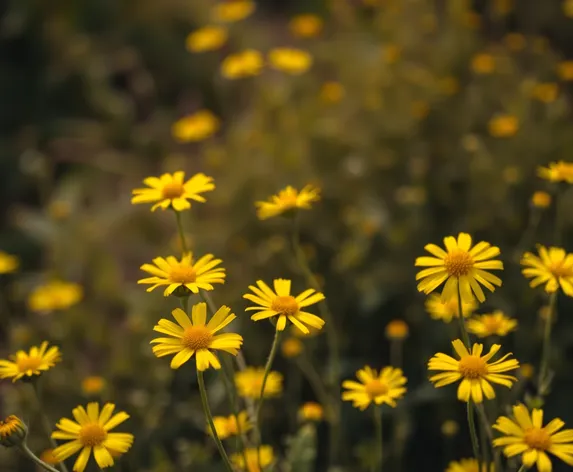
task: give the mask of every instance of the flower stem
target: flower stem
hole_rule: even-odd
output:
[[[469,336],[465,324],[465,320],[463,314],[463,304],[458,280],[457,294],[458,310],[458,318],[460,329],[462,340],[467,349],[471,351],[471,346]]]
[[[223,445],[217,433],[214,423],[213,418],[208,402],[207,394],[204,380],[202,371],[197,370],[197,376],[199,388],[203,409],[206,417],[218,450],[222,458],[226,468],[228,472],[233,472],[233,468],[228,457]]]
[[[545,322],[540,370],[538,381],[538,389],[541,396],[547,395],[549,388],[549,374],[548,376],[551,345],[551,333],[553,320],[556,310],[557,290],[550,295],[547,314]]]
[[[522,464],[518,471],[519,472],[524,472],[528,470],[528,468],[523,464]]]
[[[181,217],[181,213],[177,211],[174,211],[175,213],[178,231],[182,250],[183,254],[184,255],[188,253],[188,247],[186,239],[183,228]]]
[[[493,443],[494,439],[491,424],[488,418],[483,404],[477,404],[476,408],[480,417],[482,421],[482,426],[487,438],[489,445],[492,449],[493,458],[494,462],[494,472],[502,472],[502,467],[498,450],[493,447]]]
[[[19,446],[20,449],[25,455],[39,466],[45,470],[51,472],[59,472],[58,470],[52,467],[44,462],[40,459],[28,448],[27,444],[23,443],[23,444]]]
[[[469,429],[472,446],[473,453],[475,457],[478,462],[479,466],[478,470],[481,470],[481,458],[480,454],[479,445],[474,416],[473,407],[473,403],[470,399],[467,404],[467,418]]]
[[[332,402],[330,397],[319,374],[309,360],[304,352],[295,359],[295,363],[306,378],[318,400],[326,409],[326,417],[327,421],[332,422],[333,420],[334,410],[332,407]]]
[[[375,405],[373,409],[373,413],[375,428],[375,438],[376,442],[375,446],[376,454],[376,459],[374,463],[372,468],[372,472],[381,472],[383,468],[383,439],[382,416],[382,410],[381,406]]]

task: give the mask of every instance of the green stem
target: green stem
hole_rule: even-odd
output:
[[[458,282],[457,292],[458,312],[458,318],[461,335],[462,340],[467,349],[471,352],[471,346],[469,336],[465,324],[465,320],[463,314],[463,306],[461,293],[459,285],[459,279]]]
[[[177,211],[175,211],[176,220],[178,229],[179,236],[181,244],[183,255],[187,254],[189,252],[188,249],[187,243],[184,232],[181,217],[181,213]]]
[[[39,466],[45,470],[51,472],[59,472],[58,470],[52,467],[44,462],[40,459],[28,448],[27,444],[23,443],[19,448],[25,455]]]
[[[390,363],[393,367],[402,368],[402,339],[395,339],[390,341]]]
[[[470,435],[472,446],[474,456],[478,462],[479,467],[478,470],[481,470],[481,458],[479,448],[478,437],[475,422],[473,408],[473,404],[470,399],[467,404],[467,418]]]
[[[375,436],[376,442],[375,446],[376,454],[376,460],[373,465],[372,472],[381,472],[383,468],[383,439],[382,416],[382,410],[381,406],[377,405],[373,407],[373,413],[375,429]]]
[[[233,472],[233,468],[228,457],[223,445],[217,433],[214,423],[213,418],[208,402],[207,394],[204,380],[202,371],[197,370],[197,376],[199,388],[203,409],[206,417],[218,450],[222,458],[226,468],[228,472]]]
[[[303,352],[303,353],[294,360],[296,364],[307,380],[320,403],[326,408],[326,419],[330,422],[336,422],[337,419],[333,416],[336,415],[335,408],[332,407],[332,402],[319,374]]]
[[[502,472],[502,467],[501,462],[500,455],[498,450],[494,448],[493,443],[494,439],[493,432],[490,422],[488,418],[483,404],[477,404],[476,408],[481,419],[483,428],[482,431],[484,431],[487,437],[488,442],[492,452],[494,463],[494,472]],[[484,453],[485,455],[486,448],[484,448]],[[486,471],[490,469],[486,467]]]
[[[551,346],[551,334],[553,319],[556,310],[557,290],[550,295],[547,316],[545,322],[540,370],[538,381],[538,389],[541,396],[547,395],[549,387],[549,380],[548,376],[550,356]]]
[[[518,471],[519,472],[524,472],[528,470],[528,468],[523,464],[522,464]]]

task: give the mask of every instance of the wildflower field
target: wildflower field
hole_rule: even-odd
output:
[[[0,471],[121,472],[547,472],[573,470],[573,129],[573,1],[463,0],[172,0],[44,2],[8,1],[0,16],[0,456]]]

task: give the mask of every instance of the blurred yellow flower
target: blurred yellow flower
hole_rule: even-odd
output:
[[[552,472],[552,465],[547,453],[548,452],[556,456],[570,466],[573,466],[573,429],[560,430],[566,425],[559,417],[550,421],[547,425],[543,427],[543,409],[533,409],[531,414],[525,405],[519,404],[513,407],[513,417],[500,416],[492,427],[502,433],[503,437],[495,438],[492,444],[496,447],[503,447],[504,456],[511,457],[521,454],[521,460],[524,466],[528,469],[536,464],[538,472]]]
[[[474,72],[480,74],[491,74],[495,69],[495,61],[494,57],[490,54],[485,53],[481,53],[475,55],[472,59],[471,63],[471,67]]]
[[[55,280],[35,288],[28,298],[28,307],[35,312],[46,312],[58,310],[64,310],[78,303],[83,298],[83,289],[80,285],[73,283]]]
[[[325,103],[329,103],[331,104],[340,102],[344,98],[345,94],[345,90],[343,86],[338,82],[334,81],[330,81],[323,84],[320,91],[320,100]]]
[[[497,310],[490,314],[477,315],[466,322],[467,331],[481,338],[492,336],[505,336],[510,332],[516,329],[518,324],[517,320],[507,317],[501,310]]]
[[[512,115],[499,114],[490,119],[488,125],[488,129],[491,136],[496,137],[509,137],[514,136],[517,132],[519,128],[519,123],[516,117]]]
[[[566,182],[572,185],[573,181],[573,163],[566,162],[562,161],[553,162],[548,165],[548,167],[538,167],[538,176],[546,180],[553,182]]]
[[[430,294],[426,300],[425,305],[426,310],[430,315],[432,319],[441,320],[446,323],[450,323],[454,317],[459,318],[459,313],[457,295],[444,301],[440,295],[434,294]],[[462,301],[462,307],[464,319],[468,317],[474,312],[477,307],[477,303],[474,298],[472,301]]]
[[[291,32],[295,37],[308,38],[316,37],[321,33],[323,26],[323,20],[319,16],[312,14],[301,14],[292,18],[289,23],[289,28]]]
[[[257,281],[257,286],[252,285],[248,288],[255,294],[248,293],[242,297],[258,305],[246,308],[246,311],[255,311],[259,312],[251,316],[252,320],[257,321],[273,317],[278,316],[276,328],[279,332],[285,329],[287,320],[294,324],[303,332],[309,332],[307,325],[320,330],[326,321],[317,316],[302,310],[302,309],[326,299],[323,294],[313,289],[308,289],[295,297],[290,294],[291,290],[291,281],[287,279],[275,279],[273,283],[274,287],[274,291],[266,284],[260,280]]]
[[[516,52],[524,49],[526,45],[526,41],[525,37],[521,34],[517,33],[509,33],[504,36],[503,40],[507,47],[512,51]]]
[[[442,387],[461,380],[457,394],[459,400],[467,402],[471,400],[477,403],[482,403],[484,394],[487,399],[495,399],[495,392],[490,383],[491,382],[511,388],[513,382],[518,381],[515,377],[502,373],[520,368],[516,359],[505,360],[512,354],[507,354],[497,361],[490,363],[489,362],[502,346],[496,344],[492,346],[488,354],[482,357],[483,344],[473,344],[471,354],[460,339],[455,339],[452,344],[458,356],[459,361],[443,353],[437,354],[428,361],[428,371],[446,371],[430,377],[430,381],[434,383],[436,388]]]
[[[41,453],[40,458],[42,461],[50,465],[55,465],[60,464],[58,460],[55,456],[53,452],[55,450],[51,449],[46,449]]]
[[[552,199],[551,195],[546,192],[542,191],[535,191],[531,198],[532,205],[538,208],[546,208],[550,206]]]
[[[352,401],[354,407],[364,411],[373,401],[377,405],[387,404],[392,407],[396,407],[396,401],[403,397],[407,389],[403,386],[408,382],[401,369],[390,367],[385,367],[379,371],[366,366],[356,372],[356,376],[360,382],[348,380],[343,381],[342,387],[348,390],[342,392],[342,401]]]
[[[573,0],[563,0],[562,6],[564,15],[570,18],[573,18]]]
[[[7,447],[10,447],[20,445],[25,441],[28,430],[27,426],[15,415],[11,415],[0,421],[0,445]]]
[[[494,472],[495,470],[493,462],[489,466],[489,467],[484,464],[481,465],[481,471],[479,471],[479,465],[476,459],[471,458],[469,459],[462,459],[458,461],[453,461],[448,464],[448,467],[445,472]]]
[[[269,64],[275,69],[285,72],[292,75],[298,75],[307,71],[311,66],[313,62],[313,57],[307,52],[303,50],[292,48],[274,48],[268,54]]]
[[[459,431],[459,424],[454,420],[447,420],[442,423],[441,428],[441,432],[444,436],[448,437],[452,437],[456,435]]]
[[[393,64],[398,61],[401,55],[402,49],[399,45],[390,44],[383,47],[382,54],[383,59],[385,63],[389,64]]]
[[[207,26],[194,31],[187,36],[186,42],[186,46],[189,51],[195,53],[216,50],[221,48],[226,42],[228,38],[228,32],[226,28],[219,26]]]
[[[573,81],[573,60],[569,60],[565,61],[557,63],[557,73],[560,79],[564,81]]]
[[[265,370],[263,367],[247,367],[246,370],[235,372],[235,383],[239,396],[246,398],[256,399],[260,399],[263,379]],[[265,384],[264,398],[274,397],[282,394],[282,387],[283,377],[281,373],[274,371],[270,371]]]
[[[53,453],[57,460],[62,461],[81,451],[73,467],[74,472],[84,472],[93,450],[94,458],[99,468],[106,468],[114,465],[113,452],[126,453],[130,448],[134,439],[133,435],[128,433],[116,433],[110,431],[128,419],[129,415],[123,411],[113,414],[116,405],[109,403],[105,404],[100,413],[99,404],[94,402],[87,405],[87,410],[80,405],[72,410],[75,421],[63,417],[55,426],[59,429],[51,434],[52,439],[66,440],[68,442],[55,448]]]
[[[255,203],[257,210],[257,215],[260,220],[264,220],[273,217],[277,216],[290,210],[300,209],[311,210],[311,203],[315,202],[320,200],[320,189],[311,185],[306,185],[300,192],[291,186],[288,186],[277,194],[270,197],[269,201],[259,201]]]
[[[322,421],[324,417],[324,410],[322,406],[318,403],[314,402],[306,402],[299,408],[298,412],[298,416],[301,421],[305,421],[318,422]]]
[[[386,337],[391,340],[402,340],[408,337],[409,332],[409,328],[406,322],[400,319],[396,319],[391,321],[386,325],[385,332]]]
[[[521,273],[527,278],[531,278],[530,287],[534,288],[545,283],[545,292],[552,293],[561,288],[566,295],[573,297],[573,254],[568,254],[563,248],[553,247],[546,248],[545,246],[539,245],[537,247],[540,258],[529,252],[527,252],[523,255],[521,261],[521,265],[525,267]]]
[[[230,457],[232,463],[239,471],[248,472],[262,472],[275,461],[272,447],[267,445],[261,445],[258,450],[253,448],[248,448],[242,452],[232,454]],[[245,465],[245,456],[247,462]],[[259,465],[259,459],[260,461],[260,468]]]
[[[526,379],[530,379],[532,378],[534,373],[534,366],[528,363],[525,363],[520,366],[520,368],[519,372],[522,378]]]
[[[281,349],[282,355],[286,358],[292,358],[296,357],[301,354],[304,348],[302,341],[298,338],[290,337],[286,339],[281,343]]]
[[[248,0],[224,0],[217,4],[212,9],[212,17],[214,21],[230,23],[237,22],[247,18],[255,11],[256,5],[254,1]]]
[[[19,259],[15,256],[6,253],[0,250],[0,274],[4,274],[13,272],[17,270],[19,266]]]
[[[16,352],[16,354],[9,357],[10,360],[0,360],[0,379],[12,378],[13,383],[14,382],[24,377],[29,378],[40,375],[44,372],[55,366],[55,364],[61,361],[61,354],[58,347],[53,346],[48,349],[48,342],[44,341],[39,347],[34,346],[27,352],[20,350]]]
[[[203,371],[209,368],[220,369],[221,365],[218,359],[210,350],[220,350],[236,356],[243,342],[243,338],[239,334],[229,333],[215,334],[235,319],[236,317],[227,306],[220,307],[207,324],[207,304],[203,302],[192,306],[192,319],[180,308],[173,309],[172,314],[177,324],[163,318],[153,327],[154,331],[168,335],[169,337],[154,338],[150,343],[155,345],[152,350],[157,357],[162,357],[175,354],[169,366],[173,369],[177,369],[195,355],[197,370]]]
[[[221,67],[221,72],[224,77],[228,79],[236,79],[259,75],[264,65],[264,60],[262,55],[259,51],[252,49],[248,49],[241,52],[227,56],[222,62]]]
[[[213,418],[213,420],[218,437],[222,440],[245,433],[250,430],[253,426],[249,419],[246,411],[238,412],[238,416],[232,415],[227,417],[219,416]],[[207,431],[209,435],[211,431],[210,428],[207,424]]]
[[[532,90],[532,97],[539,101],[546,103],[550,103],[556,100],[558,93],[558,85],[555,83],[550,82],[546,83],[540,83],[535,85]]]
[[[172,135],[177,141],[182,143],[203,141],[216,133],[220,126],[220,121],[210,110],[201,110],[193,114],[186,116],[180,119],[173,124],[171,129]]]
[[[96,395],[100,393],[105,389],[106,383],[105,379],[99,376],[88,376],[83,379],[81,383],[81,388],[83,393],[88,396],[92,395]]]

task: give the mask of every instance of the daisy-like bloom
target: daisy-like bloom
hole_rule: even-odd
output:
[[[534,288],[545,283],[545,292],[552,293],[561,288],[566,295],[573,297],[573,254],[567,254],[564,249],[556,247],[551,247],[547,248],[538,244],[538,249],[539,257],[527,251],[522,257],[521,265],[525,267],[521,272],[525,277],[531,278],[530,287]]]
[[[573,429],[560,430],[566,425],[559,417],[550,421],[547,425],[543,427],[543,410],[534,408],[530,414],[526,406],[521,403],[513,407],[513,418],[502,416],[498,418],[493,428],[502,433],[505,436],[494,439],[493,445],[497,447],[504,447],[503,452],[508,457],[512,457],[522,453],[522,462],[528,469],[536,463],[538,472],[552,472],[552,464],[546,452],[550,452],[570,466],[573,466]]]
[[[19,259],[15,256],[6,253],[0,250],[0,274],[4,274],[13,272],[17,270],[19,266]]]
[[[312,14],[301,14],[292,18],[289,23],[289,28],[294,37],[309,38],[316,37],[321,33],[323,26],[323,20],[319,16]]]
[[[551,182],[566,182],[572,185],[573,181],[573,163],[566,162],[562,161],[553,162],[548,165],[548,167],[538,167],[538,176],[542,178]]]
[[[409,332],[409,328],[406,322],[400,319],[396,319],[391,321],[386,325],[385,332],[386,337],[391,340],[402,340],[408,337]]]
[[[502,346],[494,344],[487,355],[482,357],[483,345],[474,343],[471,354],[466,348],[461,340],[457,339],[452,342],[453,347],[460,359],[458,360],[439,352],[428,361],[428,371],[446,371],[430,377],[430,381],[434,383],[436,388],[442,387],[461,380],[457,394],[459,400],[469,402],[471,398],[476,403],[482,403],[484,394],[488,400],[495,398],[495,392],[490,383],[491,382],[511,388],[513,383],[518,380],[514,377],[503,373],[520,368],[517,359],[508,359],[512,354],[507,354],[495,362],[489,362]]]
[[[557,84],[552,82],[545,83],[536,84],[533,88],[531,92],[533,98],[544,103],[549,103],[553,102],[557,99],[559,92],[559,88]]]
[[[415,262],[415,266],[426,266],[430,267],[417,273],[416,280],[421,280],[417,287],[419,291],[429,294],[439,287],[442,283],[446,282],[442,293],[442,300],[446,301],[458,297],[458,285],[462,300],[468,303],[472,303],[475,297],[481,302],[486,300],[480,283],[493,292],[495,289],[494,285],[501,286],[502,282],[499,278],[489,273],[488,270],[503,270],[503,264],[500,260],[491,260],[500,254],[499,248],[482,241],[472,247],[472,237],[466,233],[459,233],[457,240],[452,235],[443,239],[447,252],[433,244],[426,245],[425,249],[435,257],[418,257]]]
[[[101,469],[113,466],[115,453],[124,454],[129,450],[135,437],[128,433],[115,433],[110,431],[128,419],[129,415],[124,412],[119,412],[114,415],[115,404],[106,403],[100,411],[99,404],[95,402],[87,404],[87,409],[82,406],[75,407],[72,411],[75,421],[63,417],[56,425],[58,430],[53,432],[51,436],[54,439],[69,441],[54,449],[53,453],[58,461],[62,461],[81,451],[73,467],[73,472],[83,472],[88,464],[92,451],[97,464]]]
[[[441,296],[436,294],[430,294],[426,300],[425,305],[425,309],[430,315],[432,319],[444,321],[446,323],[450,323],[453,318],[459,318],[459,312],[457,296],[444,301],[443,301]],[[476,309],[478,306],[474,298],[471,302],[463,301],[462,306],[463,314],[464,318],[469,317]]]
[[[274,279],[274,291],[261,280],[257,281],[257,287],[252,285],[248,287],[254,294],[246,294],[242,297],[257,304],[258,306],[246,308],[246,311],[258,311],[258,313],[252,315],[251,319],[255,321],[278,316],[276,327],[280,331],[285,330],[287,319],[299,328],[302,332],[309,332],[307,325],[320,330],[325,323],[320,317],[304,311],[300,310],[325,299],[323,294],[312,289],[308,289],[295,297],[290,294],[291,290],[291,281],[287,279]]]
[[[535,191],[531,198],[531,203],[534,207],[543,209],[549,207],[551,204],[552,199],[551,195],[546,192],[542,191]]]
[[[256,399],[260,399],[261,395],[261,391],[265,368],[261,367],[249,367],[244,370],[236,372],[235,377],[235,383],[239,396],[246,398]],[[270,371],[265,384],[264,398],[276,397],[282,393],[282,387],[283,375],[275,371]]]
[[[347,401],[352,401],[354,407],[364,410],[373,402],[377,405],[381,405],[385,403],[392,407],[396,407],[396,400],[400,399],[406,391],[405,385],[407,381],[403,374],[402,370],[398,368],[386,367],[378,371],[366,365],[364,368],[357,371],[356,376],[360,382],[349,380],[343,381],[342,386],[346,391],[342,392],[342,400]]]
[[[474,72],[478,74],[491,74],[495,69],[496,64],[495,59],[491,54],[481,53],[474,56],[471,61],[471,67]]]
[[[505,336],[510,332],[516,329],[518,324],[517,320],[507,317],[501,310],[497,310],[490,314],[477,315],[466,322],[467,330],[481,338],[492,336]]]
[[[91,396],[100,394],[104,389],[106,385],[105,379],[99,376],[88,376],[83,379],[81,383],[81,388],[84,395]]]
[[[165,319],[161,319],[153,330],[171,336],[153,339],[150,344],[156,344],[153,348],[153,353],[159,357],[175,354],[171,362],[171,369],[177,369],[186,362],[195,354],[197,369],[203,371],[210,367],[220,369],[221,365],[218,359],[210,350],[217,350],[224,351],[236,356],[243,342],[243,338],[239,334],[229,333],[215,334],[236,318],[228,306],[221,306],[207,324],[207,306],[204,302],[196,304],[192,308],[191,320],[182,309],[176,308],[171,312],[177,324]]]
[[[216,133],[220,126],[220,121],[213,113],[208,110],[201,110],[193,114],[184,117],[175,122],[172,126],[172,135],[177,141],[182,143],[203,141]]]
[[[241,52],[227,56],[221,63],[221,74],[226,78],[231,80],[255,76],[259,75],[264,65],[264,60],[262,55],[259,51],[252,49],[248,49]]]
[[[450,462],[445,472],[493,472],[494,470],[494,465],[492,462],[489,466],[489,468],[486,464],[482,464],[481,471],[479,471],[479,465],[476,459],[470,458],[472,459],[462,459],[458,461],[454,461]]]
[[[299,356],[304,349],[303,343],[299,338],[295,337],[290,337],[286,339],[281,343],[281,351],[282,355],[286,358],[293,358]]]
[[[164,210],[168,208],[172,208],[176,211],[180,211],[192,208],[189,199],[202,203],[207,200],[199,194],[216,189],[212,178],[200,173],[195,175],[185,182],[184,180],[185,174],[182,170],[171,174],[165,173],[159,177],[148,177],[142,182],[150,188],[139,188],[133,190],[132,204],[147,203],[156,203],[152,206],[151,211],[155,211],[158,207]]]
[[[212,291],[214,288],[212,284],[218,283],[223,284],[225,280],[225,268],[217,267],[222,261],[219,259],[215,259],[211,253],[203,256],[195,262],[193,262],[193,255],[189,251],[179,262],[173,255],[166,258],[158,257],[153,259],[153,264],[143,264],[140,269],[153,275],[154,276],[138,280],[138,284],[154,284],[150,287],[146,289],[148,293],[158,287],[166,285],[164,292],[164,296],[168,296],[177,290],[177,293],[188,294],[191,292],[197,294],[201,290]]]
[[[39,375],[53,367],[56,363],[61,361],[61,354],[58,347],[53,346],[48,349],[48,342],[44,341],[39,347],[33,346],[28,353],[22,350],[17,351],[15,355],[9,356],[10,360],[0,360],[0,379],[12,378],[13,382],[23,378],[29,379]]]
[[[306,185],[300,192],[291,186],[288,186],[277,194],[270,197],[269,201],[259,201],[255,203],[257,210],[257,215],[260,220],[263,220],[280,215],[290,210],[300,209],[311,210],[311,203],[315,202],[320,200],[320,190],[312,185]]]
[[[228,38],[228,32],[226,28],[219,26],[206,26],[190,33],[186,40],[186,46],[189,51],[195,53],[210,51],[219,49],[224,45]]]
[[[22,444],[26,437],[28,430],[25,424],[15,415],[10,415],[5,419],[0,421],[0,444],[6,447],[10,447]]]
[[[225,417],[222,416],[214,417],[213,420],[218,437],[223,440],[233,436],[237,436],[240,432],[242,434],[252,429],[252,423],[248,420],[248,415],[246,411],[239,412],[238,416],[232,415]],[[207,432],[210,433],[210,428],[207,424]]]
[[[219,3],[212,8],[212,16],[214,21],[229,23],[237,22],[247,18],[255,11],[256,5],[254,1],[248,0],[227,0]]]
[[[29,309],[35,312],[48,312],[67,309],[80,302],[83,297],[83,288],[77,284],[58,280],[54,280],[43,285],[36,287],[29,296],[27,302]]]
[[[489,121],[488,125],[488,129],[491,136],[501,138],[514,136],[517,132],[519,128],[519,123],[518,118],[512,115],[501,114],[494,117]]]
[[[307,71],[311,66],[313,62],[313,58],[312,55],[305,51],[293,48],[276,48],[269,51],[268,58],[270,64],[274,69],[282,71],[292,75],[299,75]]]
[[[319,422],[323,420],[324,416],[324,410],[322,406],[318,403],[314,402],[306,402],[299,408],[298,415],[299,419],[302,421]]]
[[[330,104],[339,103],[344,97],[346,92],[343,85],[339,82],[334,81],[330,81],[324,83],[321,88],[319,96],[321,101],[325,103]]]
[[[238,470],[246,472],[261,472],[264,470],[274,462],[274,453],[272,447],[267,445],[261,445],[258,450],[254,448],[247,448],[244,452],[232,454],[230,457],[232,463]],[[245,462],[245,456],[246,458],[246,465]],[[258,463],[260,458],[260,464]]]

